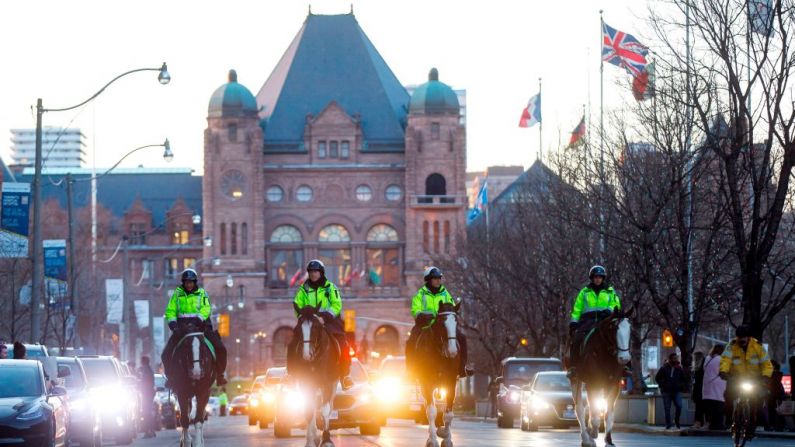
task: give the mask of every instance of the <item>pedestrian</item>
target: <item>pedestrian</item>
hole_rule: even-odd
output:
[[[225,387],[221,389],[221,393],[219,395],[219,414],[221,417],[225,417],[227,413],[228,398]]]
[[[140,360],[142,365],[138,368],[137,373],[141,389],[142,403],[142,409],[144,421],[144,427],[145,433],[144,438],[152,438],[156,437],[154,423],[154,399],[155,393],[154,372],[150,365],[150,357],[143,355]]]
[[[781,368],[781,364],[775,360],[771,360],[773,367],[773,372],[771,378],[768,397],[767,398],[768,426],[766,430],[782,431],[783,427],[783,417],[778,415],[777,408],[785,398],[785,392],[782,381],[783,375]]]
[[[25,359],[27,358],[26,353],[26,347],[21,343],[19,341],[15,341],[13,345],[13,358],[16,359]]]
[[[7,359],[8,357],[8,349],[5,343],[0,343],[0,359]]]
[[[790,376],[791,378],[795,378],[795,355],[789,357],[788,361],[789,365],[789,370]],[[795,401],[795,386],[792,386],[790,392],[790,399],[794,401]]]
[[[703,372],[702,399],[704,407],[705,418],[710,430],[724,430],[724,406],[726,383],[719,375],[720,358],[726,347],[722,344],[716,344],[712,348],[707,359],[704,361]]]
[[[700,350],[693,353],[693,363],[694,379],[691,397],[695,405],[695,412],[693,428],[696,429],[700,429],[704,427],[705,420],[704,415],[703,395],[702,393],[704,373],[704,354]]]
[[[683,369],[679,361],[678,355],[675,352],[670,354],[667,361],[657,373],[655,379],[659,386],[663,399],[665,415],[666,429],[672,429],[672,424],[670,412],[672,403],[675,407],[675,414],[674,423],[677,429],[681,429],[680,422],[682,407],[682,393],[685,389],[687,385],[687,380]]]

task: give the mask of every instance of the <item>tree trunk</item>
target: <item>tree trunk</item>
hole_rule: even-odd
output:
[[[632,394],[643,394],[643,375],[642,352],[642,340],[638,331],[638,330],[633,327],[631,331],[630,340],[630,348],[632,373],[632,388],[629,392]]]

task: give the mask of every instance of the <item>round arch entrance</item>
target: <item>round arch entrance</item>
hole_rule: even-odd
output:
[[[292,338],[293,334],[292,328],[286,326],[282,326],[275,331],[273,335],[271,358],[275,366],[282,366],[286,365],[286,359],[288,346]]]
[[[378,352],[381,356],[390,355],[402,355],[399,341],[400,339],[398,331],[391,325],[382,325],[376,329],[374,336],[374,342],[373,351]]]

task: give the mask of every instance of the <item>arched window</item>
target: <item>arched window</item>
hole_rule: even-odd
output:
[[[350,236],[348,232],[344,226],[337,224],[334,224],[326,226],[320,230],[318,240],[320,242],[350,242]]]
[[[443,175],[437,173],[433,173],[426,178],[426,190],[425,195],[439,195],[443,196],[446,195],[446,181]]]
[[[237,253],[237,223],[232,222],[231,226],[230,235],[230,251],[232,255],[236,255]]]
[[[387,355],[396,355],[400,354],[399,332],[392,326],[390,325],[382,325],[376,331],[374,337],[374,344],[373,351],[378,352],[382,358]]]
[[[247,223],[242,223],[241,226],[241,251],[242,255],[247,255],[248,253],[247,244],[248,246],[248,236]]]
[[[226,255],[226,249],[227,245],[226,238],[226,224],[221,222],[220,227],[220,254],[222,255]]]
[[[290,327],[282,326],[275,331],[273,335],[271,359],[274,364],[284,364],[286,361],[288,346],[291,340],[292,340],[293,332]]]
[[[398,242],[399,238],[396,230],[392,226],[385,224],[377,224],[372,227],[368,232],[366,238],[367,242]]]
[[[293,243],[302,241],[302,237],[300,232],[295,226],[289,225],[282,225],[275,228],[271,234],[270,241],[276,243]]]

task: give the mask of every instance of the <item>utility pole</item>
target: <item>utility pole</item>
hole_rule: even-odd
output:
[[[127,234],[122,237],[122,269],[124,306],[123,315],[125,341],[124,352],[120,353],[127,356],[127,360],[131,360],[135,358],[135,345],[132,339],[133,330],[132,326],[133,318],[133,311],[132,300],[128,290],[129,276],[129,261],[128,250],[129,240]]]
[[[80,347],[78,330],[79,304],[76,291],[77,285],[75,271],[75,250],[74,225],[73,202],[73,183],[71,173],[66,173],[68,228],[69,259],[68,263],[69,267],[69,273],[68,292],[71,312],[74,317],[73,335],[73,346]]]
[[[42,154],[42,116],[44,112],[41,98],[37,98],[36,110],[35,153],[33,188],[33,245],[31,253],[31,258],[33,266],[33,272],[31,295],[31,308],[30,343],[41,342],[40,307],[44,281],[43,274],[43,254],[41,228],[41,188]]]

